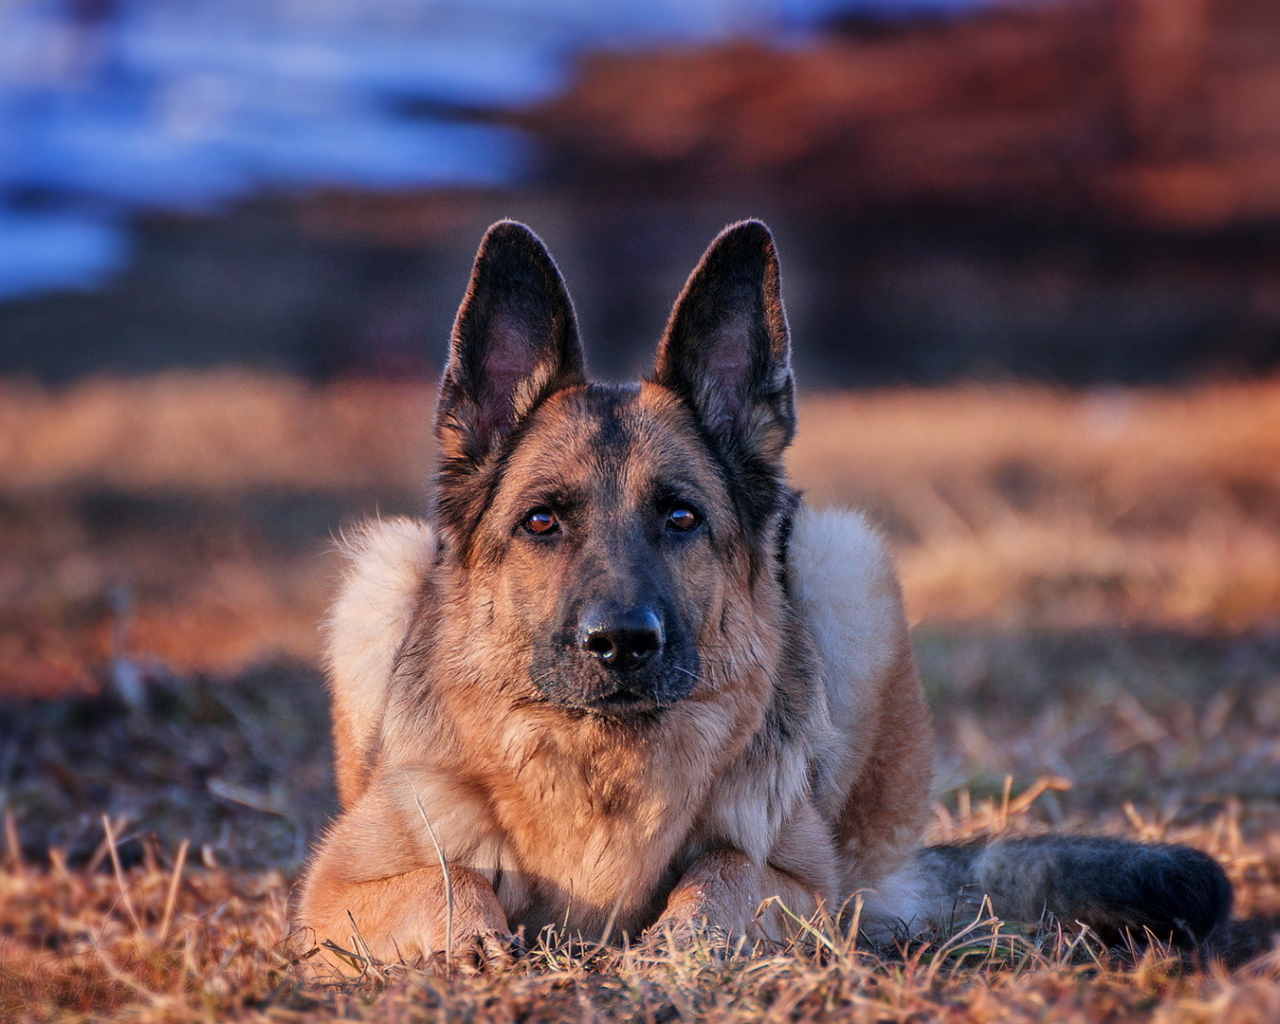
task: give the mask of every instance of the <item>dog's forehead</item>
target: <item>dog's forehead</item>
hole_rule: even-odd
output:
[[[576,482],[599,486],[608,481],[636,493],[643,484],[666,477],[685,478],[713,488],[722,484],[721,475],[698,430],[691,411],[671,391],[649,383],[633,385],[593,385],[567,390],[551,397],[535,413],[509,463],[513,478],[557,479],[568,485]]]

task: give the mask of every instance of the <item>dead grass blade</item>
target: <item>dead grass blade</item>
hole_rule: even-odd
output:
[[[444,881],[446,904],[446,917],[444,963],[447,973],[452,974],[453,937],[454,913],[455,905],[451,874],[448,859],[416,791],[414,797],[416,806],[434,847],[441,869]]]

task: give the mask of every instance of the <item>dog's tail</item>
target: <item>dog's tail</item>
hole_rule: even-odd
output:
[[[981,912],[983,897],[990,897],[992,912],[1001,919],[1035,922],[1048,913],[1061,921],[1082,923],[1110,942],[1121,939],[1127,932],[1141,940],[1147,931],[1159,939],[1183,945],[1201,943],[1229,918],[1233,899],[1232,887],[1220,864],[1202,851],[1183,845],[1141,843],[1106,837],[1045,836],[1029,838],[981,841],[929,847],[921,851],[919,868],[941,920],[961,923]]]
[[[344,580],[326,622],[326,659],[332,703],[337,784],[343,807],[350,807],[363,790],[370,770],[370,753],[375,743],[388,688],[399,652],[414,618],[425,579],[436,556],[437,544],[431,528],[421,520],[400,517],[369,520],[344,536],[339,546],[346,557]]]

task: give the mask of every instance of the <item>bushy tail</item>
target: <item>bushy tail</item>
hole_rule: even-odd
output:
[[[1127,931],[1141,939],[1147,929],[1157,938],[1183,944],[1204,942],[1230,915],[1233,896],[1231,885],[1218,861],[1193,847],[1168,844],[1147,844],[1104,837],[1047,836],[930,847],[921,852],[922,873],[944,913],[957,923],[978,913],[984,896],[990,897],[994,913],[1002,919],[1035,922],[1047,912],[1063,921],[1083,923],[1106,939],[1115,940]]]

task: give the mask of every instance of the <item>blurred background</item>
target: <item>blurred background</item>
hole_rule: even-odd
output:
[[[8,0],[0,6],[0,371],[62,384],[90,372],[138,373],[176,366],[244,365],[328,379],[338,375],[429,376],[436,370],[476,238],[499,215],[525,219],[547,238],[577,294],[596,372],[621,377],[642,367],[669,302],[707,240],[728,220],[765,216],[779,236],[802,378],[810,387],[1026,378],[1075,385],[1164,381],[1269,369],[1280,354],[1280,10],[1265,0],[615,0]]]
[[[333,538],[360,516],[420,511],[430,473],[433,385],[482,230],[500,216],[523,219],[545,238],[573,290],[595,375],[622,379],[646,368],[670,305],[709,240],[727,221],[763,216],[777,233],[803,399],[791,473],[815,502],[864,506],[893,542],[942,739],[938,785],[1000,795],[1006,774],[1071,780],[1045,813],[1128,829],[1122,798],[1163,824],[1232,820],[1192,838],[1271,880],[1240,905],[1280,908],[1280,350],[1280,3],[1265,0],[0,0],[0,800],[32,858],[59,844],[74,863],[102,864],[101,811],[198,845],[207,862],[296,867],[332,804],[317,631],[339,567]]]

